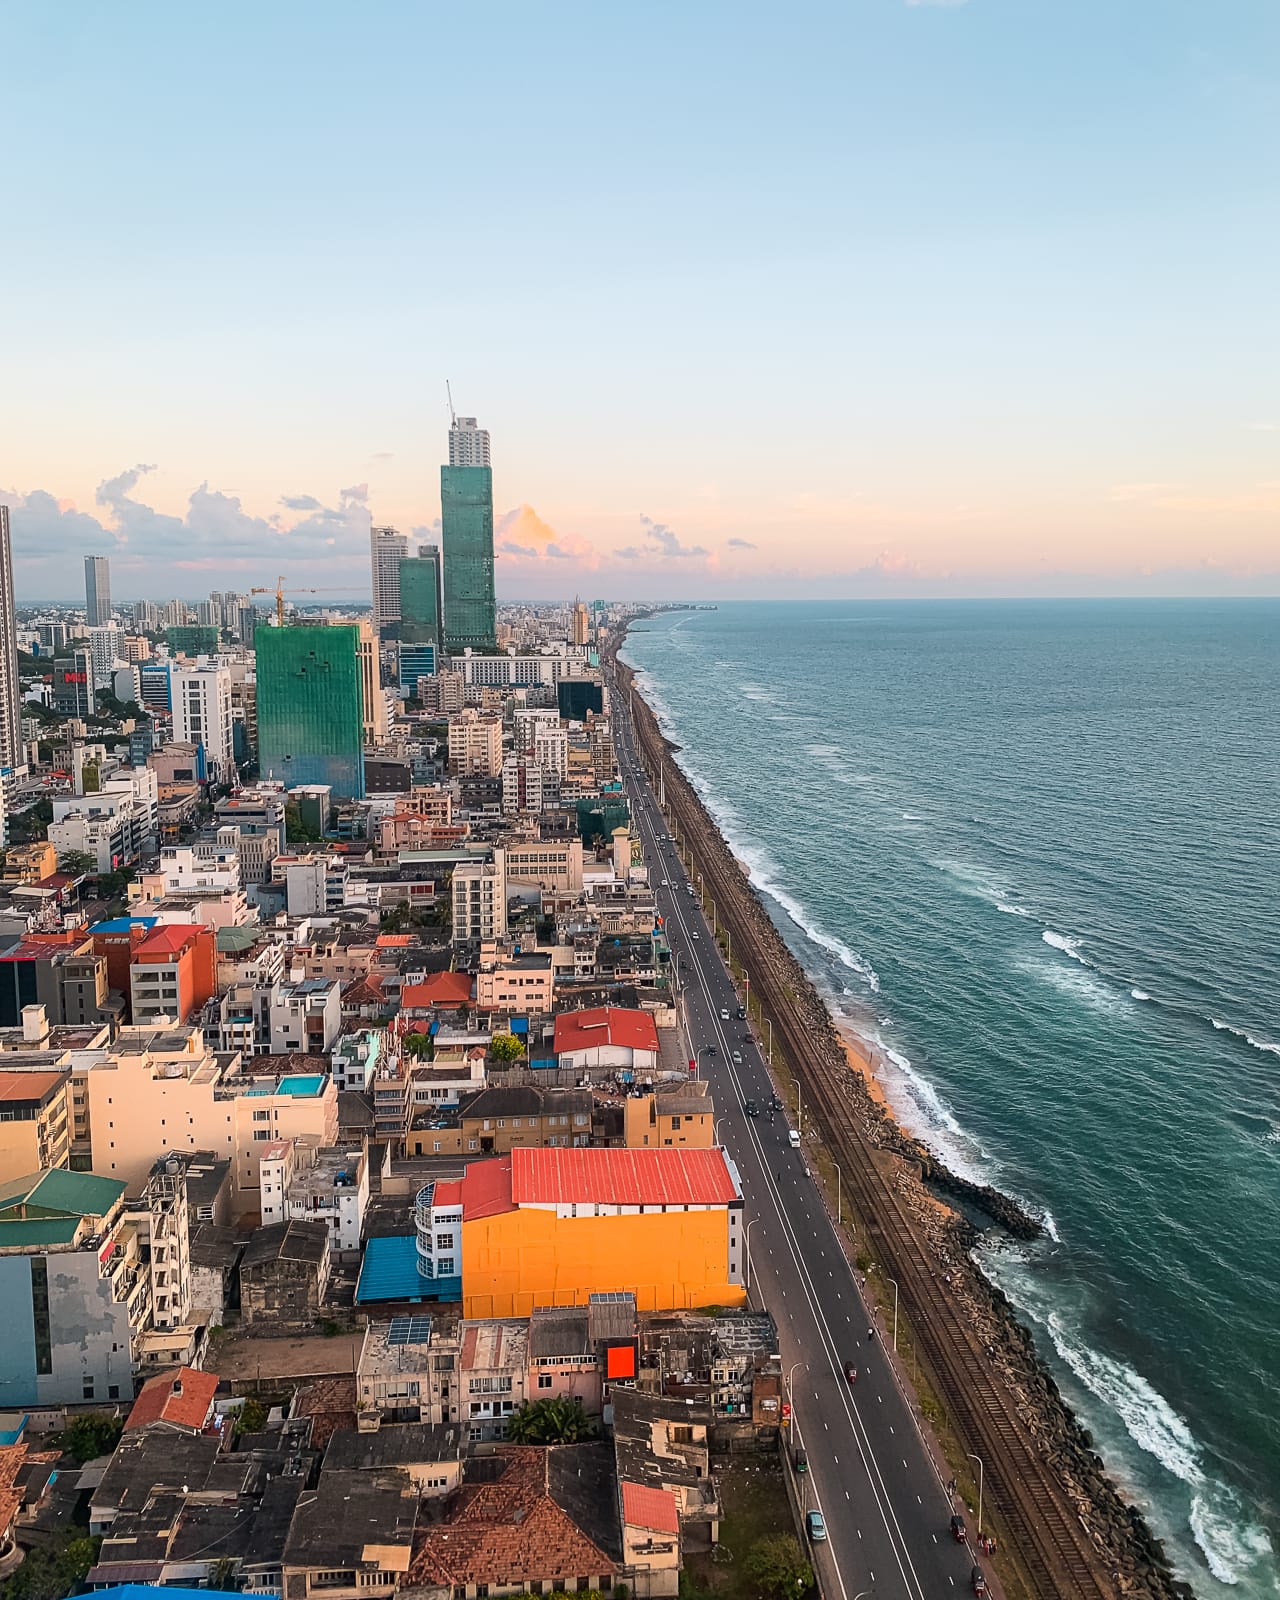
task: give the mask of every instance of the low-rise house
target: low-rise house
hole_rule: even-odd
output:
[[[190,1318],[209,1327],[220,1327],[234,1301],[237,1268],[244,1244],[236,1229],[207,1222],[195,1224],[190,1233],[188,1247],[191,1285]]]
[[[330,1250],[337,1256],[358,1258],[365,1214],[369,1197],[369,1172],[363,1149],[317,1148],[310,1141],[296,1140],[274,1141],[263,1146],[261,1161],[261,1217],[263,1226],[290,1220],[320,1222],[329,1227]]]
[[[542,1088],[532,1084],[488,1087],[462,1106],[460,1119],[461,1151],[505,1154],[518,1147],[583,1147],[591,1142],[592,1095],[589,1089],[569,1088]]]
[[[679,1509],[675,1494],[664,1488],[624,1481],[620,1485],[621,1494],[623,1563],[629,1575],[632,1591],[641,1600],[678,1595],[681,1552]]]
[[[281,985],[270,997],[270,1048],[272,1055],[298,1052],[311,1055],[323,1055],[329,1052],[341,1031],[341,984],[337,979],[317,979]]]
[[[459,1392],[460,1333],[456,1320],[423,1314],[397,1317],[367,1324],[357,1369],[356,1402],[362,1419],[386,1418],[398,1421],[440,1424],[458,1420],[462,1398]]]
[[[599,1415],[602,1409],[602,1367],[599,1348],[591,1335],[589,1308],[581,1306],[535,1308],[530,1317],[527,1347],[528,1356],[527,1397],[530,1401],[549,1399],[579,1400],[590,1414]]]
[[[426,1423],[384,1424],[374,1428],[339,1428],[332,1433],[324,1456],[324,1471],[378,1471],[393,1469],[405,1472],[419,1493],[425,1497],[440,1497],[455,1493],[461,1482],[463,1453],[458,1426]]]
[[[673,1495],[679,1511],[679,1531],[686,1547],[705,1548],[718,1541],[721,1506],[710,1468],[708,1411],[681,1399],[643,1393],[634,1388],[616,1387],[611,1391],[617,1475],[620,1483],[665,1490]]]
[[[464,1424],[468,1443],[473,1444],[505,1438],[507,1418],[526,1400],[528,1372],[528,1323],[521,1319],[482,1319],[462,1323],[460,1375],[464,1399]]]
[[[606,1069],[637,1074],[653,1072],[658,1067],[659,1045],[656,1024],[648,1012],[608,1006],[560,1013],[555,1020],[555,1054],[560,1067],[577,1072]]]
[[[716,1142],[714,1104],[706,1080],[691,1079],[659,1090],[628,1096],[622,1103],[623,1118],[622,1141],[627,1148],[668,1147],[712,1148]]]
[[[482,948],[476,977],[475,1000],[478,1010],[528,1014],[543,1014],[551,1012],[554,1006],[554,975],[551,951],[514,952],[510,946],[501,949],[489,946]]]
[[[246,1327],[308,1328],[318,1319],[330,1274],[330,1229],[319,1222],[288,1221],[257,1229],[250,1238],[241,1262],[240,1273],[242,1321]]]
[[[406,1472],[323,1471],[316,1489],[301,1494],[294,1512],[284,1550],[282,1566],[283,1594],[290,1600],[305,1600],[320,1592],[329,1600],[361,1600],[365,1597],[391,1595],[404,1583],[410,1568],[420,1499]]]
[[[175,1374],[155,1376],[143,1385],[125,1423],[126,1431],[151,1426],[192,1434],[202,1434],[212,1421],[215,1397],[220,1381],[217,1374],[181,1367]]]

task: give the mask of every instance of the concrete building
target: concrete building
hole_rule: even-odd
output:
[[[584,882],[584,855],[581,840],[575,837],[571,839],[510,840],[504,848],[506,882],[535,884],[549,893],[581,893]]]
[[[191,667],[175,666],[170,674],[174,741],[193,745],[204,752],[204,774],[213,781],[225,780],[229,774],[234,755],[231,674],[227,667],[204,663]]]
[[[59,795],[52,800],[53,818],[46,835],[61,856],[73,850],[93,856],[96,872],[109,873],[155,853],[158,843],[158,788],[156,772],[147,767],[122,769],[103,782],[97,792],[83,795]]]
[[[590,614],[587,607],[579,599],[575,599],[571,615],[571,641],[575,647],[587,647],[590,637]]]
[[[507,894],[504,850],[497,848],[489,861],[463,861],[454,868],[452,879],[452,939],[455,944],[505,939],[507,928]]]
[[[368,620],[363,618],[358,621],[358,650],[360,663],[364,741],[366,745],[381,746],[387,738],[386,697],[381,686],[378,635]]]
[[[213,930],[206,926],[157,924],[133,951],[130,967],[130,1017],[136,1026],[162,1020],[182,1024],[216,992],[216,938]]]
[[[309,1331],[318,1319],[330,1274],[330,1231],[321,1221],[286,1221],[259,1228],[253,1233],[242,1257],[240,1270],[242,1323],[246,1328]]]
[[[539,725],[534,732],[534,756],[537,763],[546,772],[564,780],[568,772],[568,733],[558,725]]]
[[[364,715],[359,628],[352,623],[323,626],[290,626],[259,629],[255,639],[259,766],[263,775],[291,787],[300,784],[328,784],[336,801],[364,798]]]
[[[69,1165],[72,1126],[69,1070],[0,1070],[0,1186],[46,1168],[63,1168]]]
[[[714,1147],[714,1104],[706,1081],[694,1079],[662,1091],[631,1095],[623,1101],[623,1143],[627,1148],[664,1147],[710,1148]]]
[[[554,972],[550,951],[514,952],[510,946],[482,947],[476,976],[475,997],[477,1008],[482,1011],[518,1012],[524,1016],[550,1013],[554,1005]]]
[[[389,525],[370,528],[373,611],[372,627],[376,633],[389,632],[397,627],[401,618],[399,584],[399,566],[408,554],[408,538]]]
[[[536,1305],[587,1304],[591,1293],[633,1291],[640,1310],[745,1304],[741,1189],[736,1169],[724,1150],[516,1149],[508,1156],[469,1164],[462,1180],[436,1182],[421,1193],[417,1205],[419,1271],[424,1277],[424,1253],[439,1278],[446,1260],[460,1273],[463,1310],[466,1318],[527,1316]],[[436,1237],[451,1232],[462,1247],[445,1257]]]
[[[555,1048],[558,1064],[577,1073],[600,1069],[630,1071],[638,1075],[656,1071],[659,1058],[659,1044],[656,1025],[649,1012],[606,1006],[558,1014],[555,1025]]]
[[[460,1380],[464,1411],[462,1423],[467,1443],[473,1445],[505,1439],[507,1418],[527,1399],[528,1349],[528,1321],[522,1318],[463,1321],[461,1333]]]
[[[305,1140],[273,1141],[264,1145],[261,1160],[261,1225],[294,1220],[324,1223],[330,1230],[330,1252],[349,1257],[358,1257],[369,1196],[369,1173],[364,1150],[322,1149]]]
[[[109,564],[108,558],[100,556],[86,556],[84,560],[86,604],[86,622],[91,629],[109,623],[112,615]]]
[[[280,986],[271,996],[269,1014],[271,1053],[277,1055],[296,1053],[320,1056],[329,1052],[341,1031],[341,985],[337,980],[309,979]]]
[[[113,673],[117,662],[123,659],[124,641],[123,630],[113,623],[89,629],[89,643],[93,685],[94,690],[111,688]]]
[[[502,764],[503,808],[504,814],[539,813],[543,807],[543,769],[530,755],[508,754]]]
[[[460,1336],[456,1322],[426,1313],[368,1322],[357,1366],[356,1399],[360,1418],[382,1418],[439,1425],[458,1420],[462,1399],[459,1389]]]
[[[461,777],[501,777],[503,764],[501,717],[483,714],[468,707],[448,722],[448,757],[451,770]]]
[[[453,416],[449,433],[449,464],[453,466],[474,467],[491,467],[490,438],[489,430],[479,428],[475,417],[461,417]]]

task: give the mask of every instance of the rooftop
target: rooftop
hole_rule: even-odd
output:
[[[14,1104],[28,1102],[41,1103],[50,1097],[68,1078],[68,1072],[0,1071],[0,1104]]]
[[[119,1202],[127,1186],[123,1181],[60,1169],[49,1169],[0,1185],[0,1249],[73,1242],[84,1220],[106,1217]]]
[[[369,1470],[459,1459],[462,1454],[458,1426],[417,1423],[413,1424],[384,1424],[376,1432],[364,1432],[352,1427],[337,1428],[331,1436],[324,1458],[324,1470]]]
[[[384,1568],[402,1571],[408,1569],[419,1499],[412,1491],[407,1475],[336,1471],[324,1471],[316,1489],[300,1496],[283,1553],[286,1567],[351,1569],[371,1560]]]
[[[401,992],[401,1010],[435,1007],[457,1009],[470,1004],[473,982],[470,974],[453,971],[435,973],[423,983],[403,986]]]
[[[675,1496],[670,1490],[624,1481],[621,1486],[623,1520],[628,1525],[676,1537],[679,1532],[679,1514]]]
[[[304,1261],[318,1266],[323,1261],[328,1247],[328,1231],[322,1222],[290,1221],[259,1228],[251,1236],[242,1261],[242,1269],[256,1267],[282,1260]]]
[[[125,1429],[136,1429],[158,1421],[198,1432],[203,1428],[211,1410],[219,1382],[217,1374],[192,1369],[184,1366],[175,1374],[166,1374],[150,1379],[142,1388],[128,1416]]]
[[[597,1203],[628,1205],[728,1205],[741,1198],[736,1177],[723,1151],[715,1149],[518,1148],[511,1153],[511,1200],[516,1206]],[[465,1183],[470,1183],[473,1166],[469,1166]]]
[[[604,1045],[656,1052],[659,1048],[657,1029],[653,1017],[647,1012],[608,1006],[558,1014],[555,1023],[555,1051],[559,1054],[594,1048]]]

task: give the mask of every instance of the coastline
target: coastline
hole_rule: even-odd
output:
[[[1014,1397],[1019,1420],[1033,1443],[1045,1479],[1079,1519],[1095,1554],[1102,1591],[1158,1596],[1187,1595],[1190,1587],[1174,1580],[1163,1551],[1138,1510],[1126,1502],[1036,1350],[1031,1332],[1019,1321],[1005,1294],[981,1272],[972,1247],[993,1225],[1016,1240],[1035,1240],[1043,1226],[1008,1195],[960,1177],[898,1122],[880,1076],[876,1049],[848,1020],[835,1014],[792,954],[745,871],[679,765],[678,748],[666,737],[626,662],[616,662],[618,677],[648,721],[648,741],[642,738],[637,714],[637,743],[655,745],[664,766],[669,807],[676,790],[684,808],[683,840],[706,873],[711,869],[688,825],[695,815],[708,852],[731,865],[736,911],[783,973],[786,991],[804,1012],[808,1046],[790,1066],[802,1083],[814,1068],[838,1078],[840,1092],[862,1127],[866,1161],[879,1167],[881,1153],[892,1163],[892,1182],[912,1220],[916,1247],[932,1261],[932,1276],[945,1281],[988,1360],[992,1382]],[[959,1399],[933,1369],[929,1377],[964,1448],[993,1448],[980,1433],[959,1426]],[[1078,1593],[1080,1589],[1039,1582],[1025,1569],[1017,1575],[1032,1592]],[[928,1305],[908,1309],[908,1317],[929,1318]],[[753,959],[753,995],[760,1000],[762,988]],[[995,1478],[989,1461],[987,1479],[989,1494]],[[717,899],[724,908],[724,875]],[[734,949],[740,948],[740,931],[734,928]],[[626,638],[614,642],[613,657]]]

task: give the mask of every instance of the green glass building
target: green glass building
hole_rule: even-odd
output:
[[[496,609],[494,575],[494,543],[492,473],[490,466],[445,466],[441,468],[444,600],[443,641],[445,653],[461,653],[464,649],[491,650],[496,649]]]
[[[219,646],[219,629],[213,625],[193,625],[171,626],[165,630],[166,644],[172,653],[192,657],[217,653]]]
[[[359,653],[359,630],[353,623],[322,626],[259,627],[255,637],[259,764],[260,776],[283,781],[288,788],[303,784],[329,784],[335,801],[364,797],[362,674]]]
[[[432,545],[422,545],[417,557],[403,559],[399,565],[399,591],[401,614],[399,657],[401,691],[407,695],[416,694],[418,679],[423,676],[433,676],[438,669],[441,646],[441,621],[443,610],[442,575],[439,547]]]

